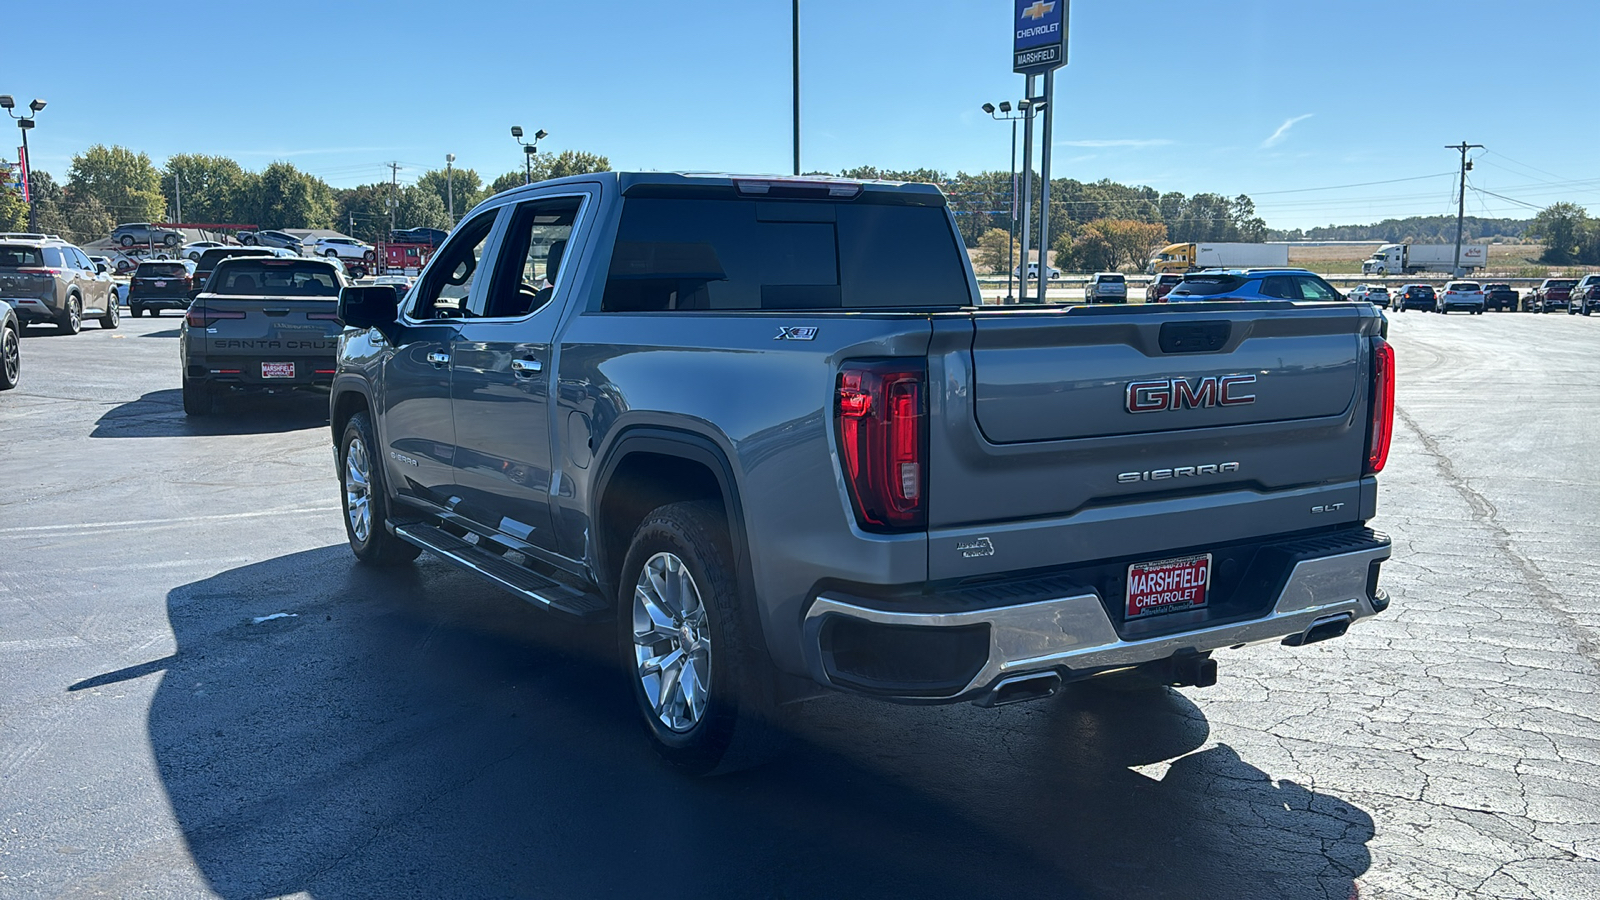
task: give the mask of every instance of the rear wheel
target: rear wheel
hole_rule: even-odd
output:
[[[205,382],[185,378],[182,383],[182,395],[183,407],[186,415],[192,417],[210,416],[216,414],[219,405],[215,387]]]
[[[640,715],[658,753],[676,768],[695,775],[721,774],[760,765],[776,751],[780,743],[772,694],[774,679],[770,661],[749,631],[758,626],[750,608],[741,603],[730,538],[720,503],[694,501],[669,504],[650,513],[634,534],[621,571],[618,602],[619,647]]]
[[[387,495],[383,488],[381,464],[375,462],[374,451],[377,446],[369,418],[365,412],[357,412],[349,421],[341,438],[339,467],[346,532],[352,551],[359,561],[372,565],[397,565],[411,562],[421,553],[420,549],[389,532],[387,525]]]
[[[58,323],[58,330],[61,334],[72,335],[80,332],[82,325],[82,304],[80,298],[75,295],[68,298],[66,310],[63,317]]]
[[[0,327],[0,391],[14,389],[17,385],[20,374],[20,343],[18,329],[8,323]]]
[[[130,302],[129,306],[131,315],[135,318],[143,317],[143,307],[138,304]]]
[[[108,299],[106,313],[98,319],[101,329],[116,329],[120,323],[120,311],[116,295],[112,294]]]
[[[163,239],[163,243],[165,246],[172,247],[177,246],[180,240],[179,236],[175,234],[166,234]]]

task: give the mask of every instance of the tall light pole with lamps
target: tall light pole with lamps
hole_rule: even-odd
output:
[[[526,142],[522,141],[523,129],[519,126],[512,126],[511,134],[523,148],[525,159],[525,184],[531,183],[531,162],[537,151],[537,142],[549,135],[545,130],[539,130],[534,133],[532,142]]]
[[[995,105],[986,103],[981,108],[993,118],[1000,121],[1011,121],[1012,127],[1010,159],[1011,187],[1009,224],[1008,231],[1008,263],[1014,256],[1014,249],[1016,225],[1018,217],[1018,209],[1016,193],[1017,182],[1016,165],[1016,122],[1031,117],[1031,102],[1024,98],[1017,104],[1017,112],[1013,115],[1011,104],[1007,101],[999,103],[997,116]],[[1016,302],[1012,287],[1012,269],[1008,266],[1007,271],[1008,281],[1006,303]]]
[[[34,117],[47,106],[46,101],[35,98],[30,104],[29,109],[33,115],[19,116],[14,113],[15,102],[11,95],[0,95],[0,105],[17,123],[22,133],[22,145],[25,183],[28,199],[28,228],[30,232],[36,231],[36,205],[33,198],[31,181],[32,167],[31,153],[28,148],[28,131],[34,127]]]

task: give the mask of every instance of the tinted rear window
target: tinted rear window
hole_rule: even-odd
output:
[[[339,294],[340,285],[332,268],[324,263],[273,258],[260,260],[252,259],[226,261],[216,267],[207,285],[207,290],[213,294],[236,295],[260,295],[320,297],[334,298]]]
[[[43,264],[40,248],[22,245],[0,245],[0,268],[13,268],[29,266],[39,266]]]
[[[135,277],[181,277],[187,273],[187,269],[182,263],[162,262],[146,262],[139,265],[135,273]]]
[[[609,311],[758,309],[923,308],[960,307],[971,303],[963,258],[945,210],[939,207],[883,205],[860,200],[849,203],[718,198],[630,197],[625,201],[602,307]]]
[[[1206,276],[1187,277],[1171,291],[1172,295],[1184,295],[1207,296],[1223,294],[1236,290],[1245,283],[1245,279],[1237,276],[1221,275],[1210,275]]]
[[[1481,291],[1480,284],[1472,282],[1460,282],[1451,285],[1451,289],[1461,292],[1472,291]]]
[[[1578,280],[1553,280],[1548,282],[1548,287],[1563,288],[1570,288],[1576,286]]]
[[[1121,275],[1103,275],[1098,278],[1101,283],[1120,284],[1125,284],[1125,278]]]

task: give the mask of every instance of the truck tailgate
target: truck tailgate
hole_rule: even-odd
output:
[[[1078,308],[1067,311],[982,311],[972,314],[966,335],[948,321],[936,330],[929,371],[951,387],[942,394],[948,409],[931,419],[929,492],[930,574],[936,577],[1037,567],[1348,524],[1371,514],[1371,500],[1362,494],[1373,350],[1382,322],[1368,304],[1195,304],[1168,307]],[[987,536],[994,552],[954,552]],[[1003,533],[1014,535],[1002,560]]]
[[[191,305],[187,320],[192,350],[202,351],[215,367],[233,359],[245,381],[283,380],[306,381],[317,371],[332,372],[341,325],[335,320],[336,298],[301,298],[201,295]],[[262,369],[260,363],[296,363],[291,376],[287,367]]]

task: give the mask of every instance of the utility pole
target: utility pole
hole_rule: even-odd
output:
[[[181,209],[181,183],[182,179],[181,170],[174,169],[174,176],[175,200],[176,213],[175,211],[176,224],[181,225],[183,221]]]
[[[1469,144],[1464,141],[1458,145],[1447,145],[1446,149],[1458,150],[1461,156],[1460,181],[1458,203],[1458,218],[1453,271],[1454,277],[1461,278],[1461,248],[1463,239],[1465,175],[1471,167],[1471,163],[1467,160],[1466,155],[1469,149],[1484,148],[1484,145]]]
[[[396,230],[397,200],[397,174],[399,166],[398,162],[393,162],[387,165],[391,168],[392,172],[391,195],[389,203],[391,214],[391,231]]]
[[[1043,78],[1044,117],[1041,151],[1041,182],[1040,193],[1041,219],[1038,234],[1040,265],[1037,301],[1041,304],[1045,304],[1049,273],[1049,220],[1050,210],[1051,144],[1053,139],[1054,87],[1055,70],[1045,71]]]
[[[793,0],[792,7],[793,123],[793,174],[798,177],[801,173],[800,124],[800,5],[799,0]]]

